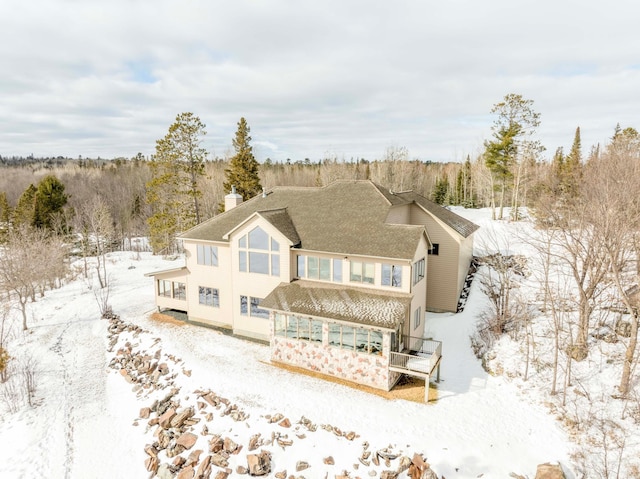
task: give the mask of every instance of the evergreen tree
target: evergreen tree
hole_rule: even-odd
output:
[[[520,94],[507,94],[502,101],[494,105],[490,113],[498,115],[492,127],[494,140],[485,142],[485,155],[487,167],[492,171],[493,179],[498,181],[501,193],[500,200],[500,220],[502,216],[507,179],[513,179],[512,198],[512,213],[515,220],[519,219],[518,211],[520,204],[520,190],[524,182],[526,168],[544,148],[538,141],[531,139],[540,123],[540,114],[533,110],[533,101],[524,99]]]
[[[260,193],[262,189],[258,173],[259,165],[252,152],[250,130],[245,118],[241,118],[239,122],[235,137],[233,140],[233,146],[235,150],[235,154],[230,161],[229,168],[225,169],[226,180],[223,184],[225,193],[229,193],[234,185],[237,193],[242,196],[244,201]]]
[[[6,192],[0,192],[0,225],[5,225],[9,223],[11,218],[12,211],[7,199]]]
[[[443,205],[448,204],[449,200],[449,184],[448,180],[446,176],[438,178],[434,187],[433,197],[433,201],[439,204]]]
[[[64,184],[53,175],[48,175],[39,182],[35,193],[32,225],[39,228],[52,229],[54,217],[62,212],[63,207],[67,204],[68,197],[66,193]]]
[[[150,242],[155,253],[172,251],[175,245],[175,238],[178,233],[194,226],[202,220],[199,202],[202,193],[198,183],[205,174],[204,165],[207,153],[201,146],[202,136],[206,134],[205,126],[196,115],[188,112],[179,114],[164,138],[157,140],[155,153],[150,162],[152,178],[147,184],[147,202],[151,205],[152,214],[148,221],[150,229]]]
[[[0,243],[2,243],[6,240],[6,236],[9,229],[12,212],[6,196],[6,192],[0,192]]]
[[[24,225],[31,226],[34,218],[35,208],[36,187],[32,184],[30,184],[21,195],[13,212],[12,219],[12,223],[16,226]]]
[[[581,146],[580,127],[577,126],[572,147],[569,153],[564,160],[561,177],[562,191],[568,195],[575,196],[577,193],[582,175],[582,157]]]

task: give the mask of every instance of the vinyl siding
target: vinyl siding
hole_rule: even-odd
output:
[[[411,212],[411,223],[416,224],[424,224],[428,232],[430,241],[439,245],[439,255],[427,255],[427,294],[426,307],[428,311],[456,311],[460,292],[458,277],[461,266],[458,257],[460,246],[457,240],[459,236],[419,207],[414,205]]]

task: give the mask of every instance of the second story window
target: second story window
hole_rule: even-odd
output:
[[[279,276],[280,272],[280,266],[279,243],[268,235],[262,228],[256,227],[247,234],[241,237],[238,242],[239,254],[239,270],[242,272],[247,272]]]
[[[402,266],[398,265],[388,264],[381,264],[381,286],[390,286],[400,288],[402,287]]]
[[[216,246],[197,244],[197,264],[201,265],[218,266],[218,249]]]
[[[297,255],[297,276],[300,278],[325,281],[342,282],[342,259],[334,258],[326,258],[302,255]]]
[[[425,274],[425,261],[424,257],[413,264],[413,283],[414,285],[424,278]]]
[[[367,263],[356,261],[351,261],[350,266],[350,282],[359,282],[363,283],[374,284],[375,269],[375,265],[372,263]]]

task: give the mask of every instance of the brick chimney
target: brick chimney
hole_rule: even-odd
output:
[[[237,194],[235,186],[232,186],[232,190],[229,194],[225,196],[225,212],[237,206],[243,202],[243,199],[241,195]]]

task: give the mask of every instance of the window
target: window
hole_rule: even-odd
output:
[[[262,298],[250,297],[242,295],[240,297],[240,309],[241,315],[269,319],[269,311],[259,308],[259,304]]]
[[[265,274],[269,274],[269,254],[257,252],[249,251],[249,272],[256,273]]]
[[[219,307],[219,293],[218,289],[214,288],[199,286],[199,303],[203,305],[214,307]]]
[[[158,295],[161,296],[167,297],[171,297],[171,282],[166,280],[158,280]]]
[[[439,244],[437,243],[433,243],[432,246],[432,248],[428,250],[428,254],[431,255],[439,255]]]
[[[382,268],[381,272],[382,274],[381,283],[383,286],[402,287],[402,266],[398,265],[386,264],[381,264]]]
[[[382,355],[382,344],[383,336],[382,332],[363,328],[356,328],[349,326],[329,323],[329,345],[343,349],[350,350],[354,350],[358,352],[378,355]]]
[[[218,266],[218,248],[215,246],[197,244],[197,264],[201,265]]]
[[[375,268],[373,263],[366,263],[354,261],[351,261],[350,274],[350,281],[355,282],[360,282],[364,283],[373,284],[374,280]]]
[[[414,315],[414,321],[413,328],[414,330],[418,328],[420,326],[421,322],[421,307],[419,307],[415,310]]]
[[[254,317],[258,317],[268,319],[269,317],[269,311],[259,308],[259,304],[262,298],[251,297],[251,303],[250,316]]]
[[[327,281],[342,282],[342,259],[335,259],[301,255],[297,255],[297,277],[315,280]]]
[[[331,264],[331,260],[327,258],[320,258],[319,263],[319,280],[330,281],[331,277],[331,271],[330,273]]]
[[[307,278],[312,279],[317,279],[319,278],[319,274],[318,263],[319,261],[317,257],[308,257],[308,261],[307,266],[308,266],[307,273]]]
[[[278,313],[275,316],[275,326],[274,331],[276,336],[280,336],[300,340],[322,343],[322,321],[300,317],[293,315],[285,315]]]
[[[174,298],[177,299],[182,300],[186,300],[186,285],[183,283],[173,282],[173,286]]]
[[[424,278],[425,274],[425,259],[423,258],[413,264],[413,283],[414,285]]]
[[[342,260],[340,259],[333,259],[333,282],[342,282]]]
[[[185,283],[173,282],[166,280],[158,280],[158,296],[160,296],[182,300],[186,300],[186,287]]]
[[[241,315],[248,315],[248,300],[247,296],[241,295],[240,298],[240,305]]]
[[[279,244],[274,238],[270,238],[268,234],[260,227],[256,227],[238,240],[239,256],[239,271],[277,276],[280,276],[280,265]]]

